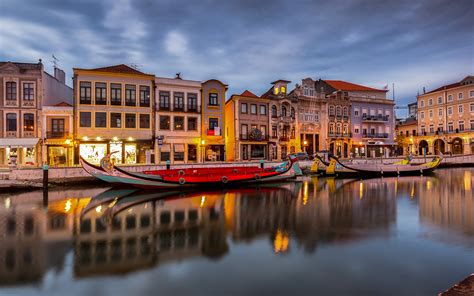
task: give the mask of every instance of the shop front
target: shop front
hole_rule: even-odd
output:
[[[266,159],[267,157],[267,145],[265,144],[241,144],[241,157],[239,157],[243,160],[255,160]]]
[[[225,150],[224,145],[206,145],[205,148],[205,161],[211,162],[214,161],[225,161]]]
[[[375,158],[378,157],[385,157],[387,158],[393,155],[394,144],[389,144],[382,142],[377,142],[368,142],[366,146],[367,153],[367,157]]]
[[[39,158],[36,156],[40,148],[38,144],[40,138],[4,138],[0,140],[0,165],[7,166],[35,166],[39,165]]]
[[[111,153],[111,158],[114,163],[119,164],[139,164],[152,163],[152,148],[153,146],[152,141],[108,141],[86,142],[82,142],[78,144],[79,150],[79,155],[89,162],[95,164],[99,164],[101,159],[108,153]]]

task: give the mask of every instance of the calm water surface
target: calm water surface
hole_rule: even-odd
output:
[[[474,271],[474,169],[437,170],[435,176],[355,180],[339,180],[311,177],[299,182],[236,190],[177,193],[163,193],[103,188],[82,188],[50,191],[48,209],[43,207],[42,192],[29,192],[13,195],[0,195],[0,295],[99,295],[103,294],[122,295],[240,294],[337,295],[434,295],[448,288]],[[81,216],[90,200],[106,202],[96,205]]]

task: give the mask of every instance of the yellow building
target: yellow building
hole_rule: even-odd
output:
[[[200,153],[204,156],[204,161],[225,161],[225,117],[224,113],[227,85],[216,79],[212,79],[202,83],[201,94],[202,101],[201,104],[202,108],[201,119],[201,143],[200,148],[204,151]]]
[[[434,90],[423,94],[417,97],[418,109],[418,136],[415,143],[416,150],[420,155],[424,153],[431,154],[447,153],[454,154],[465,154],[474,153],[474,76],[469,76],[456,83],[445,85]]]
[[[416,150],[414,145],[417,134],[417,121],[414,117],[410,117],[403,121],[399,122],[396,126],[396,131],[395,140],[397,144],[398,148],[398,153],[403,155],[416,154]]]
[[[153,139],[153,114],[154,75],[144,73],[123,64],[114,66],[92,69],[84,69],[74,68],[74,110],[75,126],[74,133],[75,163],[78,163],[78,156],[80,155],[91,163],[98,163],[103,156],[108,153],[113,153],[112,157],[116,163],[121,164],[152,163],[154,154]]]

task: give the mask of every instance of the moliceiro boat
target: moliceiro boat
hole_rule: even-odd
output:
[[[424,175],[432,173],[439,165],[442,161],[442,157],[436,155],[430,162],[419,164],[396,164],[398,163],[390,164],[354,164],[344,163],[334,156],[330,156],[330,162],[326,169],[325,175],[331,176],[360,177],[372,177],[395,176],[403,176]]]
[[[141,188],[185,188],[199,186],[226,186],[257,183],[274,182],[290,179],[302,175],[302,173],[296,158],[291,156],[289,160],[270,168],[261,168],[258,166],[239,166],[217,167],[190,168],[182,169],[159,170],[136,172],[127,171],[114,165],[111,161],[109,153],[100,161],[100,167],[89,163],[81,157],[80,162],[85,171],[91,175],[103,181],[114,184],[124,184]]]

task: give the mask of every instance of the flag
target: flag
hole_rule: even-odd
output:
[[[386,90],[388,90],[389,87],[388,84],[386,84],[383,89]]]

